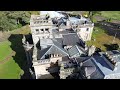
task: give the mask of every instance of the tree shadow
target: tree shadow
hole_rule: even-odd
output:
[[[111,36],[115,36],[116,33],[116,38],[120,39],[120,23],[117,23],[105,21],[104,20],[102,21],[97,21],[99,22],[95,23],[95,26],[100,27],[98,28],[104,29],[105,33]]]
[[[118,50],[119,49],[119,45],[117,44],[111,44],[107,45],[109,44],[104,44],[104,45],[108,51],[114,50]]]
[[[107,51],[108,51],[112,50],[110,45],[106,44],[103,45],[105,46]]]
[[[24,72],[24,73],[21,77],[21,79],[31,79],[31,76],[29,71],[29,67],[27,62],[26,55],[22,42],[23,35],[21,34],[11,34],[11,36],[7,39],[11,42],[11,46],[10,46],[13,51],[15,51],[16,55],[15,53],[15,56],[13,56],[13,60],[15,60],[15,61]]]

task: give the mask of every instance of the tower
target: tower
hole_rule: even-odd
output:
[[[34,44],[38,44],[36,43],[40,40],[38,39],[52,38],[52,30],[54,27],[53,22],[52,24],[52,19],[46,19],[46,16],[34,15],[31,16],[30,25],[31,31],[33,39]]]

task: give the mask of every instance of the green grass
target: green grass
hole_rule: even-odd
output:
[[[10,59],[4,63],[0,63],[0,79],[20,79],[20,73],[21,75],[25,72],[21,69],[22,66],[22,68],[26,66],[24,65],[26,65],[24,56],[23,49],[20,48],[24,47],[18,42],[21,42],[21,38],[22,34],[26,34],[30,33],[30,29],[28,25],[26,26],[25,26],[16,30],[9,32],[13,35],[17,35],[15,37],[11,39],[11,41],[6,40],[6,41],[0,43],[0,61],[4,60],[5,58],[9,56],[12,51],[17,53],[14,55],[16,56],[10,57]],[[14,51],[12,50],[13,48],[17,50]],[[18,35],[21,34],[21,36]]]
[[[96,25],[93,31],[92,38],[92,39],[93,40],[86,42],[88,46],[95,45],[97,47],[102,49],[102,51],[106,51],[108,49],[103,45],[106,44],[111,44],[114,37],[112,36],[107,35],[107,33],[105,33],[105,31],[99,27],[96,27]],[[115,42],[116,44],[117,42],[120,46],[120,39],[117,39],[116,37]],[[94,39],[95,39],[95,40],[94,41]]]
[[[20,78],[20,74],[23,73],[22,70],[19,66],[13,59],[12,56],[9,60],[3,63],[0,63],[0,79],[19,79]],[[12,49],[10,47],[11,43],[9,41],[5,41],[1,43],[0,44],[0,60],[2,60],[6,58],[8,55],[9,57],[9,55],[12,51]]]
[[[105,34],[105,30],[104,30],[99,26],[100,27],[96,26],[95,25],[92,36],[92,40],[87,42],[88,46],[94,45],[99,48],[100,48],[104,51],[106,51],[107,50],[105,46],[103,45],[106,44],[111,44],[114,37],[113,36],[109,36],[106,32]],[[120,11],[101,11],[101,16],[105,17],[107,19],[111,18],[113,20],[120,20]],[[120,39],[115,38],[117,39],[114,40],[117,42],[114,42],[120,45]],[[94,22],[96,22],[96,20],[97,19],[93,18]],[[96,41],[93,40],[94,38],[95,40]]]
[[[20,28],[14,30],[9,33],[13,34],[27,34],[31,33],[29,25],[25,25],[27,26],[24,26]]]
[[[3,64],[0,64],[0,79],[20,79],[20,74],[23,73],[23,72],[20,67],[19,67],[17,63],[15,63],[15,62],[12,57],[11,59]]]
[[[3,41],[5,42],[1,42],[0,45],[0,60],[1,62],[4,58],[5,60],[5,56],[6,57],[12,52],[12,48],[11,50],[10,45],[11,43],[7,41]]]
[[[100,35],[104,34],[106,32],[104,30],[98,27],[94,27],[93,33],[92,34],[92,38],[95,38],[99,36]]]
[[[101,11],[101,16],[103,16],[107,18],[115,19],[116,20],[120,20],[120,11]]]

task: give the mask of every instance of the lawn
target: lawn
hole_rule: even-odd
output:
[[[106,30],[103,30],[99,25],[99,27],[95,25],[92,36],[92,40],[87,42],[88,46],[92,45],[92,44],[99,48],[100,48],[104,51],[108,50],[107,49],[104,45],[105,44],[111,44],[114,38],[114,37],[109,35],[104,31]],[[113,20],[118,20],[119,22],[120,18],[120,11],[101,11],[101,16],[106,18],[107,19],[111,18]],[[116,38],[115,39],[115,43],[119,44],[120,46],[120,39]],[[94,21],[96,21],[95,18],[94,19],[93,17]]]
[[[29,25],[25,25],[27,26],[24,26],[20,28],[14,30],[9,33],[13,34],[27,34],[31,33]]]
[[[3,41],[5,42],[0,43],[0,60],[1,62],[4,58],[5,60],[5,56],[6,57],[12,52],[12,48],[11,50],[10,45],[11,43],[7,41]]]
[[[23,50],[23,46],[21,45],[22,37],[21,39],[22,35],[22,34],[26,34],[30,33],[30,29],[28,24],[27,26],[25,26],[11,32],[10,32],[13,37],[14,35],[14,37],[10,39],[0,43],[0,61],[5,60],[5,58],[9,56],[11,53],[11,52],[15,52],[15,56],[14,54],[12,58],[12,56],[8,59],[10,60],[5,61],[4,63],[0,63],[0,79],[20,79],[20,74],[24,74],[23,68],[24,68],[26,64],[25,53],[22,52],[24,52]]]
[[[116,20],[120,20],[120,11],[101,11],[101,16],[103,16],[107,18],[115,19]]]
[[[0,64],[0,79],[20,79],[20,74],[23,73],[23,72],[20,67],[19,67],[17,63],[14,63],[16,62],[12,59],[14,58],[10,58],[10,60],[2,64]]]
[[[92,40],[87,42],[88,47],[89,46],[94,45],[97,47],[102,49],[102,51],[106,51],[107,50],[105,46],[103,45],[106,44],[111,44],[114,38],[115,37],[107,35],[107,33],[105,33],[105,31],[99,27],[96,27],[96,25],[93,31],[92,38]],[[115,38],[115,43],[118,43],[120,46],[120,39]]]
[[[19,66],[13,59],[14,58],[10,57],[9,60],[5,60],[5,62],[4,63],[0,63],[0,79],[19,79],[20,77],[20,73],[23,73],[21,68]],[[12,51],[12,49],[10,47],[11,43],[9,41],[5,41],[1,43],[0,44],[0,59],[1,61],[7,57],[9,56]]]

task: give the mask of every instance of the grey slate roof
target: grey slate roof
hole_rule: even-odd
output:
[[[95,72],[94,72],[90,75],[91,79],[103,79],[104,77],[104,75],[99,71],[100,70],[96,68]]]
[[[74,46],[68,50],[69,53],[71,57],[74,55],[79,53],[79,57],[81,54],[85,54],[86,53],[84,49],[81,47],[77,45]]]
[[[54,45],[59,46],[57,47],[62,47],[62,42],[60,38],[58,39],[52,39]]]
[[[57,39],[41,39],[40,41],[40,45],[55,45],[61,47],[62,47],[62,45],[61,41],[62,43],[61,38]]]
[[[49,39],[41,39],[40,41],[40,45],[53,45],[53,43],[54,45],[53,40]]]
[[[72,34],[63,35],[63,45],[76,45],[80,42],[79,38],[77,34],[74,33]]]
[[[57,41],[63,45],[63,39],[61,38],[55,38]]]
[[[101,56],[95,55],[94,54],[93,59],[95,65],[99,70],[99,72],[101,72],[105,75],[113,74],[120,73],[120,67],[119,64],[116,71],[115,69],[115,71],[111,69],[109,65],[107,64],[102,55]]]
[[[51,46],[42,50],[38,50],[38,54],[37,57],[40,61],[40,59],[45,59],[45,55],[55,54],[59,54],[58,55],[63,57],[66,56],[70,55],[62,48],[55,45],[51,45]]]
[[[69,55],[67,51],[62,47],[62,38],[55,38],[57,39],[54,38],[52,39],[42,39],[40,42],[41,45],[45,45],[48,47],[46,48],[42,48],[42,50],[37,49],[39,50],[37,51],[38,53],[37,58],[39,59],[37,60],[44,59],[45,55],[52,54],[59,54],[61,56],[68,56]]]
[[[69,55],[72,56],[80,52],[78,50],[76,47],[76,45],[72,47],[73,48],[68,49]]]
[[[96,68],[97,67],[88,66],[86,67],[84,67],[84,73],[86,77],[89,76],[95,72]]]
[[[90,57],[89,59],[84,61],[82,66],[85,67],[89,66],[87,67],[91,66],[89,67],[94,67],[95,66]]]
[[[80,57],[76,58],[77,62],[80,63],[85,61],[91,58],[88,56],[87,58],[87,56],[85,57]]]
[[[82,72],[86,77],[92,75],[96,70],[96,68],[92,60],[89,58],[88,60],[84,61],[82,67],[81,68]]]
[[[118,65],[116,70],[112,70],[108,64],[106,63],[106,59],[105,61],[102,55],[103,53],[102,52],[100,53],[101,55],[102,56],[98,55],[94,55],[90,58],[87,60],[83,60],[82,63],[83,61],[82,72],[85,73],[83,74],[87,76],[90,75],[91,79],[103,79],[106,75],[115,74],[120,74],[120,66]],[[109,52],[112,56],[114,54],[110,52]],[[79,59],[80,58],[76,59],[79,60]],[[116,53],[115,51],[114,53]]]
[[[37,59],[40,60],[43,55],[49,50],[51,46],[42,50],[39,50],[38,48],[37,53]]]

